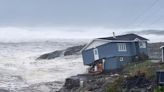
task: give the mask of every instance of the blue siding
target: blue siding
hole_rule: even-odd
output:
[[[134,52],[135,48],[134,44],[130,43],[126,43],[126,45],[127,51],[123,52],[125,51],[122,52],[118,51],[118,48],[117,43],[107,43],[109,44],[102,45],[98,47],[99,55],[100,58],[110,57],[119,56],[132,56],[136,54],[135,50]]]
[[[136,44],[135,42],[132,42],[130,47],[131,55],[133,56],[137,55],[137,51]]]
[[[123,52],[125,51],[122,52],[118,51],[118,47],[116,42],[115,44],[114,42],[112,43],[108,43],[97,47],[99,54],[99,58],[101,59],[110,57],[119,56],[132,56],[136,55],[136,52],[135,43],[126,43],[126,45],[127,51]],[[85,50],[82,52],[83,60],[85,65],[88,65],[94,62],[94,58],[93,49],[87,49],[89,50]]]
[[[139,55],[140,52],[139,49],[140,51],[139,44],[138,42],[135,42],[136,54],[137,55]]]
[[[131,57],[122,57],[125,59],[122,61],[120,61],[120,57],[108,57],[110,58],[106,58],[105,61],[104,67],[105,71],[113,70],[122,68],[123,67],[128,64],[128,61],[129,63],[131,61]]]
[[[122,61],[120,61],[120,57],[117,57],[117,61],[119,62],[119,67],[121,67],[121,68],[128,64],[128,63],[132,61],[132,57],[122,57],[125,59]]]
[[[148,51],[147,47],[148,45],[146,41],[146,48],[140,48],[139,51],[140,53],[144,53],[144,54],[148,55]]]
[[[123,42],[126,43],[126,47],[127,51],[118,51],[118,47],[117,43],[119,42],[110,42],[112,43],[108,43],[97,47],[99,54],[99,58],[101,59],[105,59],[105,64],[104,66],[105,70],[112,70],[121,68],[131,61],[132,61],[132,57],[137,56],[135,55],[139,55],[139,53],[145,53],[147,56],[147,48],[139,48],[139,43],[137,42]],[[90,65],[94,63],[94,56],[93,49],[90,49],[82,51],[83,60],[85,65]],[[124,59],[124,61],[120,61],[120,57],[123,57]]]
[[[118,69],[119,67],[117,60],[115,57],[111,57],[113,58],[107,58],[105,59],[104,70],[108,71],[111,70]]]
[[[89,65],[93,63],[94,62],[94,58],[93,49],[88,49],[90,50],[86,50],[82,51],[82,55],[83,59],[84,63],[83,61],[84,65]]]

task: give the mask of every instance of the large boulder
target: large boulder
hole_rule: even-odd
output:
[[[38,57],[37,59],[53,59],[57,57],[60,57],[63,51],[59,50],[57,51],[56,51],[49,53],[44,54]]]
[[[11,92],[8,90],[4,89],[0,89],[0,92]]]
[[[86,45],[78,45],[80,46],[75,46],[67,48],[68,49],[61,50],[57,50],[53,52],[44,54],[38,57],[37,59],[52,59],[62,56],[66,56],[78,54],[80,53],[80,50]]]

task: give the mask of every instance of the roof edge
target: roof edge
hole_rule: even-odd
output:
[[[95,41],[100,41],[113,42],[139,42],[134,40],[127,41],[129,40],[109,40],[96,38],[96,39],[91,40],[85,47],[80,50],[81,53],[83,51],[88,47]],[[140,40],[143,41],[149,41],[147,40]]]

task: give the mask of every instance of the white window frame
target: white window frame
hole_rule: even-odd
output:
[[[126,43],[117,43],[118,49],[118,51],[122,52],[126,52],[127,50]]]
[[[120,57],[120,61],[124,61],[124,58],[122,57]]]
[[[139,42],[139,47],[142,48],[146,48],[146,42],[142,41]]]

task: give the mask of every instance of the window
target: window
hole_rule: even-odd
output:
[[[118,45],[118,51],[127,51],[126,47],[126,43],[120,43],[116,44]]]
[[[142,48],[146,48],[146,43],[144,42],[139,42],[139,47]]]
[[[120,61],[124,61],[124,58],[122,57],[120,57]]]

